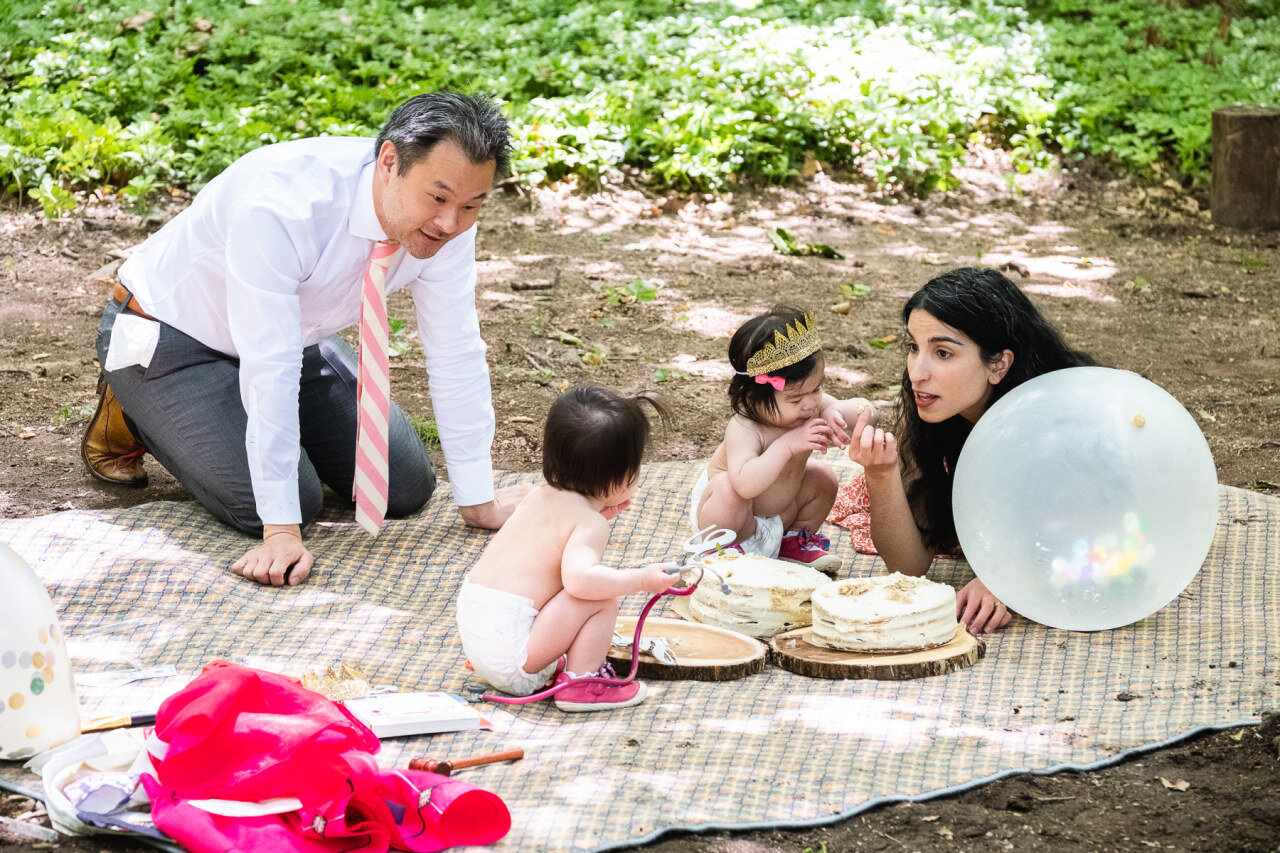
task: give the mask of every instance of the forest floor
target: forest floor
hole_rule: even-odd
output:
[[[1223,484],[1280,494],[1280,234],[1227,231],[1210,224],[1205,186],[1143,185],[1082,173],[1048,173],[1008,179],[1009,165],[997,152],[975,151],[955,192],[898,203],[819,172],[792,187],[736,191],[723,196],[656,195],[635,182],[598,195],[552,189],[498,195],[483,213],[477,246],[479,318],[488,347],[498,428],[492,454],[498,469],[539,470],[541,425],[550,402],[567,386],[591,381],[629,392],[655,388],[674,409],[675,426],[657,431],[651,461],[708,457],[728,422],[726,339],[741,322],[780,300],[815,311],[823,333],[829,393],[893,401],[902,370],[900,309],[906,297],[936,273],[964,265],[1003,267],[1075,345],[1109,366],[1130,369],[1164,387],[1188,409],[1205,433]],[[1265,726],[1204,735],[1099,771],[1011,777],[954,797],[881,808],[821,829],[676,836],[644,849],[756,853],[764,851],[1081,849],[1086,850],[1280,850],[1280,725],[1273,716]],[[106,200],[85,199],[74,216],[47,221],[29,207],[0,210],[0,452],[0,517],[26,517],[66,510],[116,507],[191,497],[150,457],[148,487],[127,490],[94,482],[83,471],[78,442],[96,401],[95,331],[107,293],[100,268],[141,241],[189,200],[180,194],[146,217]],[[405,320],[392,370],[393,396],[410,414],[432,417],[411,300],[403,291],[390,300],[391,317]],[[781,226],[802,243],[831,245],[844,259],[779,255],[766,232]],[[56,848],[80,853],[131,848],[118,840],[64,840]],[[29,800],[0,795],[0,816],[32,813]],[[1169,789],[1161,778],[1189,783]]]

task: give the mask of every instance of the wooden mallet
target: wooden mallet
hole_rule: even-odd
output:
[[[524,757],[524,751],[519,749],[499,753],[455,760],[438,760],[422,757],[415,757],[411,759],[408,766],[412,770],[432,772],[449,777],[456,770],[500,762],[520,759]]]

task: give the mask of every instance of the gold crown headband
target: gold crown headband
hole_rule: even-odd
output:
[[[786,336],[779,330],[775,330],[773,341],[766,344],[748,359],[746,367],[746,375],[754,377],[759,375],[768,374],[776,370],[796,363],[818,351],[821,347],[821,341],[816,328],[816,323],[811,314],[806,313],[803,318],[796,321],[794,325],[788,324],[786,328]]]

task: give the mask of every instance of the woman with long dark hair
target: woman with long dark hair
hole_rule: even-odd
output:
[[[867,425],[862,417],[855,425],[849,451],[850,459],[863,465],[870,502],[870,535],[888,570],[914,576],[925,575],[935,555],[958,545],[951,504],[952,481],[958,457],[974,424],[996,400],[1029,379],[1063,368],[1097,364],[1091,356],[1067,346],[1061,335],[1009,279],[993,269],[961,268],[937,276],[909,298],[902,311],[906,357],[896,434]],[[997,630],[1010,620],[1006,609],[976,577],[957,594],[957,615],[973,632]]]

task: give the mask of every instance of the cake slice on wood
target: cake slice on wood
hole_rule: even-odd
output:
[[[958,627],[955,590],[948,585],[897,573],[887,575],[830,582],[815,589],[812,595],[812,630],[805,639],[812,645],[857,652],[914,651],[943,645],[954,639]]]
[[[816,587],[829,582],[828,576],[808,566],[759,556],[724,553],[703,558],[708,573],[689,598],[688,615],[699,622],[731,629],[755,637],[764,637],[811,624],[811,594]],[[722,577],[731,591],[725,595],[719,582]]]

